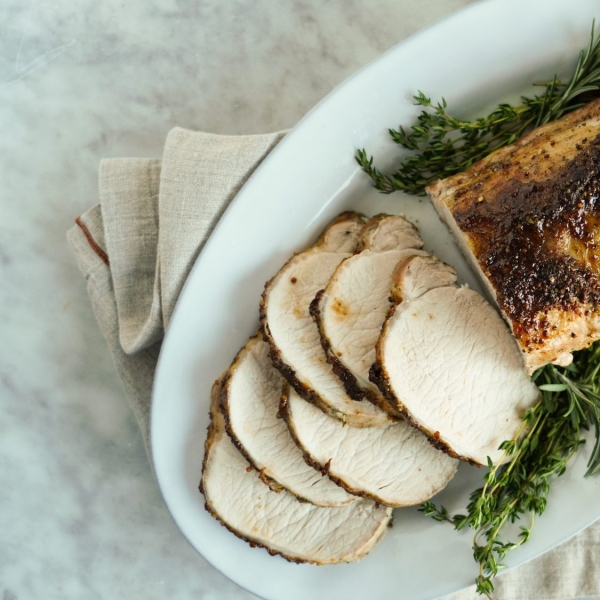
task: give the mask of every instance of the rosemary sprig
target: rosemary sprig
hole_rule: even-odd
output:
[[[408,131],[401,126],[396,130],[390,128],[389,133],[394,143],[414,153],[401,162],[396,171],[386,175],[374,166],[374,159],[362,148],[355,153],[357,162],[372,180],[374,187],[383,193],[390,193],[399,190],[412,195],[424,195],[426,186],[436,181],[463,171],[498,148],[511,144],[529,130],[555,119],[583,105],[582,96],[597,92],[600,88],[600,36],[595,38],[594,21],[588,46],[582,50],[571,78],[567,84],[561,83],[557,76],[544,85],[545,89],[542,94],[531,97],[522,96],[520,105],[499,104],[488,116],[471,121],[457,118],[448,112],[446,99],[436,105],[420,91],[414,98],[416,103],[424,108],[417,119],[417,124],[411,127]]]
[[[475,531],[473,546],[474,558],[479,564],[479,574],[476,579],[477,591],[491,599],[494,588],[492,579],[502,567],[502,562],[508,552],[515,549],[528,540],[536,516],[544,513],[551,479],[564,473],[568,463],[583,443],[582,431],[594,426],[597,433],[600,420],[600,342],[588,349],[577,353],[573,364],[565,368],[548,365],[536,372],[533,377],[542,392],[542,400],[525,414],[522,427],[513,440],[504,442],[501,446],[509,460],[503,465],[490,463],[483,486],[472,493],[465,514],[451,515],[444,506],[438,507],[431,502],[424,503],[419,510],[436,520],[451,522],[456,529],[471,528]],[[529,524],[521,526],[517,541],[501,541],[500,536],[506,524],[518,521],[524,517],[529,517]],[[600,445],[597,439],[589,461],[587,475],[593,475],[600,471]]]

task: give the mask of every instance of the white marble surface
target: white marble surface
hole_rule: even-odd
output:
[[[165,135],[175,125],[224,133],[254,133],[290,127],[341,80],[403,38],[471,0],[162,0],[1,0],[0,7],[0,327],[2,343],[0,347],[0,596],[1,600],[160,598],[245,599],[253,597],[217,573],[189,546],[174,525],[162,501],[111,358],[95,323],[82,280],[64,237],[74,218],[97,201],[96,179],[99,159],[109,156],[160,156]]]
[[[0,600],[174,599],[245,600],[254,597],[224,578],[189,546],[170,518],[153,477],[137,427],[92,314],[84,284],[64,237],[76,216],[97,202],[96,178],[100,158],[112,156],[160,156],[166,132],[175,125],[223,133],[252,133],[288,128],[340,81],[406,36],[473,0],[126,0],[0,0],[0,324],[0,567]]]

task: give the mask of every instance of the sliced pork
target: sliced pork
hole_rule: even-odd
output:
[[[279,414],[279,403],[284,379],[272,365],[269,356],[269,345],[258,336],[253,336],[238,354],[223,378],[221,390],[221,407],[225,417],[226,429],[232,440],[254,468],[258,470],[262,479],[276,491],[284,487],[299,498],[321,506],[343,506],[353,502],[358,498],[349,494],[321,473],[307,464],[302,453],[293,440],[286,424]]]
[[[455,474],[458,461],[432,447],[424,435],[404,421],[396,422],[380,428],[354,428],[330,417],[300,397],[291,387],[282,396],[281,411],[298,445],[303,451],[308,462],[328,474],[330,478],[351,493],[369,498],[391,507],[409,506],[418,504],[430,498],[446,486]]]
[[[512,329],[530,373],[549,362],[565,365],[572,360],[571,352],[588,346],[600,336],[600,126],[600,99],[557,120],[540,127],[510,146],[499,149],[464,172],[433,184],[428,189],[435,207],[457,238],[463,251],[482,279]]]
[[[392,510],[367,500],[359,500],[342,508],[327,508],[301,502],[293,495],[284,490],[277,494],[260,479],[256,471],[248,468],[248,463],[225,432],[225,420],[219,408],[219,382],[214,387],[211,408],[211,421],[206,442],[200,491],[204,494],[207,510],[226,527],[238,536],[254,545],[263,547],[273,554],[278,554],[291,561],[327,564],[356,561],[366,555],[383,536],[390,523]]]
[[[313,305],[312,313],[318,325],[322,343],[335,372],[342,379],[349,395],[356,400],[366,398],[385,410],[394,413],[377,388],[369,379],[369,370],[375,359],[375,347],[388,311],[392,305],[389,297],[392,273],[397,263],[402,259],[414,255],[426,255],[421,249],[423,243],[415,227],[403,216],[377,215],[365,225],[360,236],[361,252],[342,261],[335,271],[327,286]]]
[[[333,370],[322,347],[318,329],[310,314],[310,305],[318,291],[327,285],[333,273],[342,260],[352,255],[359,245],[359,235],[366,218],[356,213],[344,213],[330,224],[316,245],[290,259],[273,279],[266,284],[261,305],[261,322],[263,333],[270,346],[273,363],[299,394],[332,416],[354,426],[385,426],[390,419],[386,413],[367,401],[357,402],[351,399]]]
[[[395,270],[391,296],[400,304],[390,311],[377,346],[377,359],[371,370],[371,378],[394,406],[405,415],[410,422],[426,434],[434,445],[456,457],[478,465],[485,465],[489,456],[494,463],[504,458],[499,444],[515,437],[523,426],[522,415],[539,399],[539,392],[530,379],[523,365],[518,346],[497,311],[480,295],[466,287],[457,287],[455,270],[433,257],[412,257],[401,262]]]

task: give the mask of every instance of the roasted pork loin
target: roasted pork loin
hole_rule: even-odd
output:
[[[547,363],[566,365],[572,360],[571,352],[589,346],[600,335],[600,101],[596,100],[563,118],[540,127],[516,142],[493,153],[464,172],[433,184],[427,188],[435,207],[457,238],[464,252],[478,272],[511,328],[530,373]]]
[[[324,290],[320,292],[311,310],[319,329],[321,341],[334,370],[343,382],[349,395],[356,400],[366,398],[387,412],[395,414],[373,383],[369,381],[369,370],[375,359],[375,346],[387,313],[391,306],[389,297],[392,274],[397,263],[403,258],[417,254],[427,254],[419,249],[424,245],[415,227],[403,216],[379,215],[366,222],[359,239],[361,251],[341,262]]]
[[[319,507],[307,502],[302,503],[295,496],[284,490],[277,493],[264,483],[237,449],[225,431],[225,421],[219,406],[220,382],[216,382],[213,390],[210,414],[211,420],[206,441],[200,490],[204,494],[207,510],[234,534],[256,546],[260,546],[291,561],[329,564],[359,560],[373,548],[386,532],[392,515],[391,509],[368,500],[360,499],[346,506],[337,508]]]
[[[341,215],[332,222],[314,246],[296,255],[287,262],[275,277],[266,284],[261,305],[261,327],[266,341],[270,344],[273,363],[299,394],[333,417],[355,426],[384,426],[389,422],[390,416],[368,401],[357,402],[349,397],[343,385],[334,372],[321,345],[318,329],[310,314],[310,306],[318,291],[326,286],[338,265],[358,248],[359,234],[367,218],[356,213],[348,212]]]
[[[499,448],[503,441],[512,439],[519,434],[524,413],[539,399],[539,392],[528,376],[522,362],[518,346],[498,313],[484,298],[467,287],[457,287],[455,270],[433,257],[414,256],[399,263],[393,275],[392,297],[399,303],[390,312],[377,345],[377,356],[370,375],[391,404],[403,413],[409,422],[428,436],[432,444],[453,456],[477,465],[485,465],[489,456],[494,463],[502,460],[504,453]]]
[[[294,438],[310,464],[328,474],[330,478],[351,493],[362,496],[392,507],[412,506],[427,500],[444,488],[453,477],[457,468],[457,461],[432,447],[423,434],[404,421],[391,423],[385,427],[371,428],[357,428],[345,425],[338,420],[330,417],[300,397],[291,387],[282,396],[280,412],[287,422]]]
[[[279,414],[279,403],[284,379],[272,365],[269,355],[269,345],[258,335],[251,338],[240,351],[222,379],[220,399],[228,434],[236,446],[259,473],[261,478],[276,491],[284,487],[299,498],[320,506],[343,506],[354,502],[357,498],[349,494],[324,475],[306,463],[302,453],[291,436],[286,423]]]

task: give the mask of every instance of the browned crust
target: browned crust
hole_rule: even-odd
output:
[[[341,381],[349,397],[356,401],[360,401],[367,400],[388,414],[395,420],[401,419],[402,415],[395,410],[382,395],[373,392],[362,388],[354,374],[341,362],[332,349],[330,340],[325,331],[321,318],[320,304],[325,290],[320,290],[310,305],[310,313],[319,330],[320,340],[328,361],[331,365],[334,372]]]
[[[427,188],[436,209],[458,239],[461,250],[476,267],[477,274],[490,289],[501,312],[521,348],[529,373],[549,362],[563,359],[570,353],[587,347],[597,339],[600,316],[600,273],[597,250],[600,215],[597,203],[599,174],[600,132],[597,121],[600,110],[600,100],[596,99],[578,110],[537,128],[511,145],[497,150],[463,172],[432,184]]]
[[[590,118],[598,116],[600,109],[600,99],[596,98],[580,108],[558,119],[537,127],[526,135],[518,139],[512,144],[501,148],[493,152],[472,165],[467,170],[434,182],[427,186],[424,190],[431,195],[437,195],[447,187],[456,185],[457,189],[461,188],[465,174],[472,171],[475,175],[472,186],[479,185],[493,177],[500,167],[504,172],[509,169],[511,165],[505,165],[505,157],[511,157],[524,148],[532,147],[532,142],[544,143],[552,139],[548,132],[559,133],[569,128],[573,129],[584,124]],[[461,200],[461,195],[455,199],[451,208]],[[586,143],[591,140],[591,136],[587,136]],[[517,164],[513,166],[521,167]]]
[[[252,340],[260,337],[260,332],[249,338],[247,343],[237,353],[231,365],[222,377],[218,395],[219,408],[224,418],[225,429],[229,437],[235,446],[248,462],[251,467],[258,472],[261,479],[272,491],[279,493],[284,489],[295,496],[301,502],[310,502],[309,500],[290,490],[281,484],[274,478],[268,474],[268,469],[259,467],[236,436],[232,426],[230,417],[229,396],[230,381],[242,357],[243,353],[248,352],[247,347],[248,343]]]
[[[205,508],[209,514],[219,522],[223,526],[237,537],[248,543],[253,548],[263,548],[272,556],[280,556],[289,562],[298,564],[307,563],[319,565],[330,564],[289,556],[279,551],[274,550],[263,544],[252,539],[246,537],[226,523],[211,506],[205,492],[203,483],[205,470],[211,448],[214,443],[219,432],[215,422],[216,412],[220,410],[220,398],[222,382],[216,379],[211,392],[210,421],[208,429],[202,466],[202,476],[199,485],[199,490],[205,499]]]
[[[372,500],[381,505],[397,508],[404,507],[404,505],[398,506],[389,504],[380,497],[361,489],[354,488],[343,480],[344,479],[332,473],[330,469],[331,465],[331,458],[325,463],[319,462],[302,444],[295,430],[289,407],[288,398],[288,390],[285,386],[280,401],[280,413],[286,422],[290,431],[292,437],[300,449],[307,464],[329,477],[329,479],[341,487],[350,494]]]
[[[392,307],[388,313],[383,327],[382,332],[376,347],[376,360],[370,369],[369,378],[379,389],[383,395],[391,405],[395,407],[408,423],[423,433],[433,447],[442,451],[452,457],[475,466],[483,466],[478,462],[468,457],[463,456],[457,453],[445,442],[440,437],[438,432],[433,432],[420,424],[415,420],[402,402],[397,398],[392,389],[388,374],[384,366],[381,352],[381,348],[386,336],[389,323],[396,311],[397,305]]]

